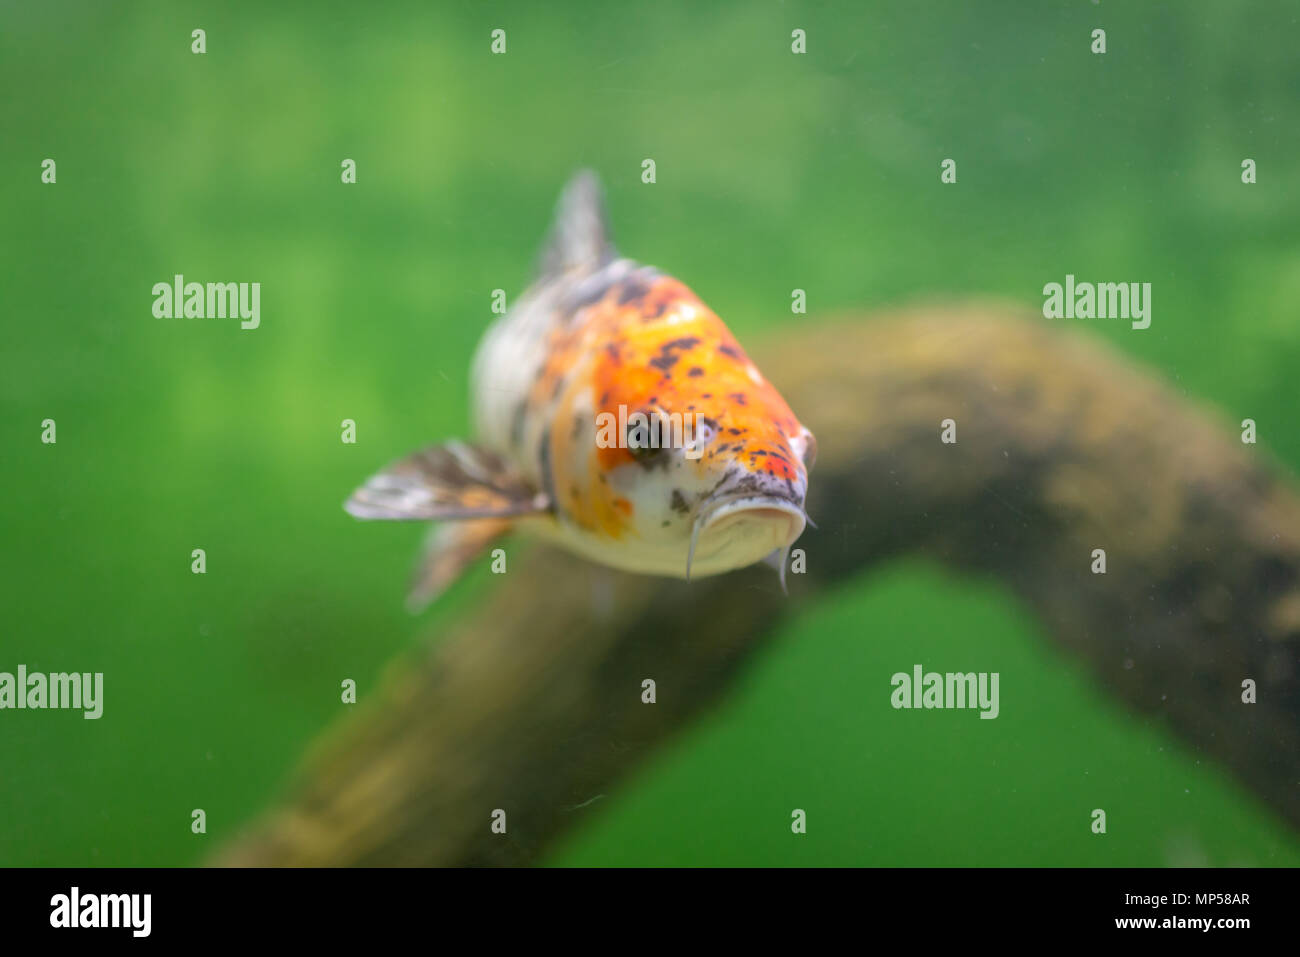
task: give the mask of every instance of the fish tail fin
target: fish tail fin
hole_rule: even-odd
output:
[[[570,180],[564,189],[557,204],[553,227],[542,254],[540,271],[543,276],[557,276],[573,270],[594,270],[611,261],[616,255],[607,219],[602,188],[598,177],[592,170],[580,170]]]
[[[435,525],[427,538],[408,589],[406,604],[412,615],[420,612],[442,594],[491,543],[511,530],[515,520],[507,518],[489,518]]]

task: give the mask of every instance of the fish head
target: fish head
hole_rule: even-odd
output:
[[[659,277],[647,293],[648,305],[628,299],[634,314],[600,352],[595,374],[598,413],[607,429],[598,429],[595,453],[596,484],[620,504],[626,567],[683,577],[709,575],[743,567],[789,547],[805,530],[808,472],[815,456],[815,440],[716,315],[673,279]],[[642,321],[647,310],[657,321]]]

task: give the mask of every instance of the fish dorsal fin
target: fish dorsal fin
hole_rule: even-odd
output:
[[[602,187],[596,174],[590,170],[581,170],[573,176],[563,191],[557,204],[554,222],[541,258],[540,270],[543,277],[554,277],[573,270],[593,270],[611,261],[616,254],[608,225]]]

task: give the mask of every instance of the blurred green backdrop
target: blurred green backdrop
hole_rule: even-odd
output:
[[[0,669],[105,671],[105,717],[87,722],[74,712],[0,712],[0,864],[194,864],[268,803],[311,738],[340,717],[339,681],[355,677],[364,698],[392,659],[469,603],[490,599],[490,575],[474,574],[424,621],[406,617],[400,600],[420,531],[354,523],[339,507],[352,486],[384,461],[423,442],[465,432],[468,360],[489,316],[491,289],[523,290],[559,187],[580,164],[603,174],[621,249],[682,277],[747,341],[818,316],[938,295],[994,295],[1040,307],[1042,284],[1064,277],[1153,282],[1153,326],[1080,320],[1232,421],[1257,418],[1264,453],[1300,472],[1295,379],[1300,375],[1300,40],[1294,3],[698,3],[658,0],[651,4],[6,4],[0,15],[0,180],[3,184],[3,470]],[[1006,592],[917,563],[890,567],[792,624],[720,710],[654,757],[551,857],[554,864],[1299,864],[1300,841],[1218,768],[1196,760],[1162,727],[1127,713],[1094,688]],[[883,676],[917,662],[943,670],[1000,670],[1003,714],[992,723],[965,712],[893,712]],[[199,281],[261,281],[263,326],[153,318],[151,286],[178,272]],[[792,288],[808,290],[810,317],[789,315]],[[809,810],[809,834],[790,835],[790,807]],[[1088,832],[1091,808],[1108,809],[1109,835]],[[958,185],[939,185],[942,158],[958,160]],[[489,54],[489,32],[507,29],[508,54]],[[58,420],[58,445],[39,443],[43,418]],[[1242,158],[1257,160],[1259,184],[1240,183]],[[339,442],[341,419],[359,423],[355,447]],[[190,809],[206,809],[208,834],[191,834]],[[1089,52],[1092,28],[1107,29],[1108,53]],[[808,54],[790,54],[792,29],[807,30]],[[340,184],[342,159],[357,160],[358,184]],[[194,547],[207,549],[208,574],[190,574]],[[639,182],[643,158],[657,160],[658,184]],[[57,160],[57,185],[39,182],[44,157]],[[190,53],[192,29],[206,29],[207,54]]]

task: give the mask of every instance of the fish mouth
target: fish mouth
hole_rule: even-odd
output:
[[[756,525],[764,531],[758,541],[770,539],[772,545],[747,561],[739,562],[736,567],[759,560],[774,550],[787,551],[810,521],[801,501],[770,494],[739,493],[726,495],[703,503],[694,519],[686,566],[686,579],[690,580],[697,544],[702,532],[711,531],[722,533],[729,526],[747,526],[751,533]]]

